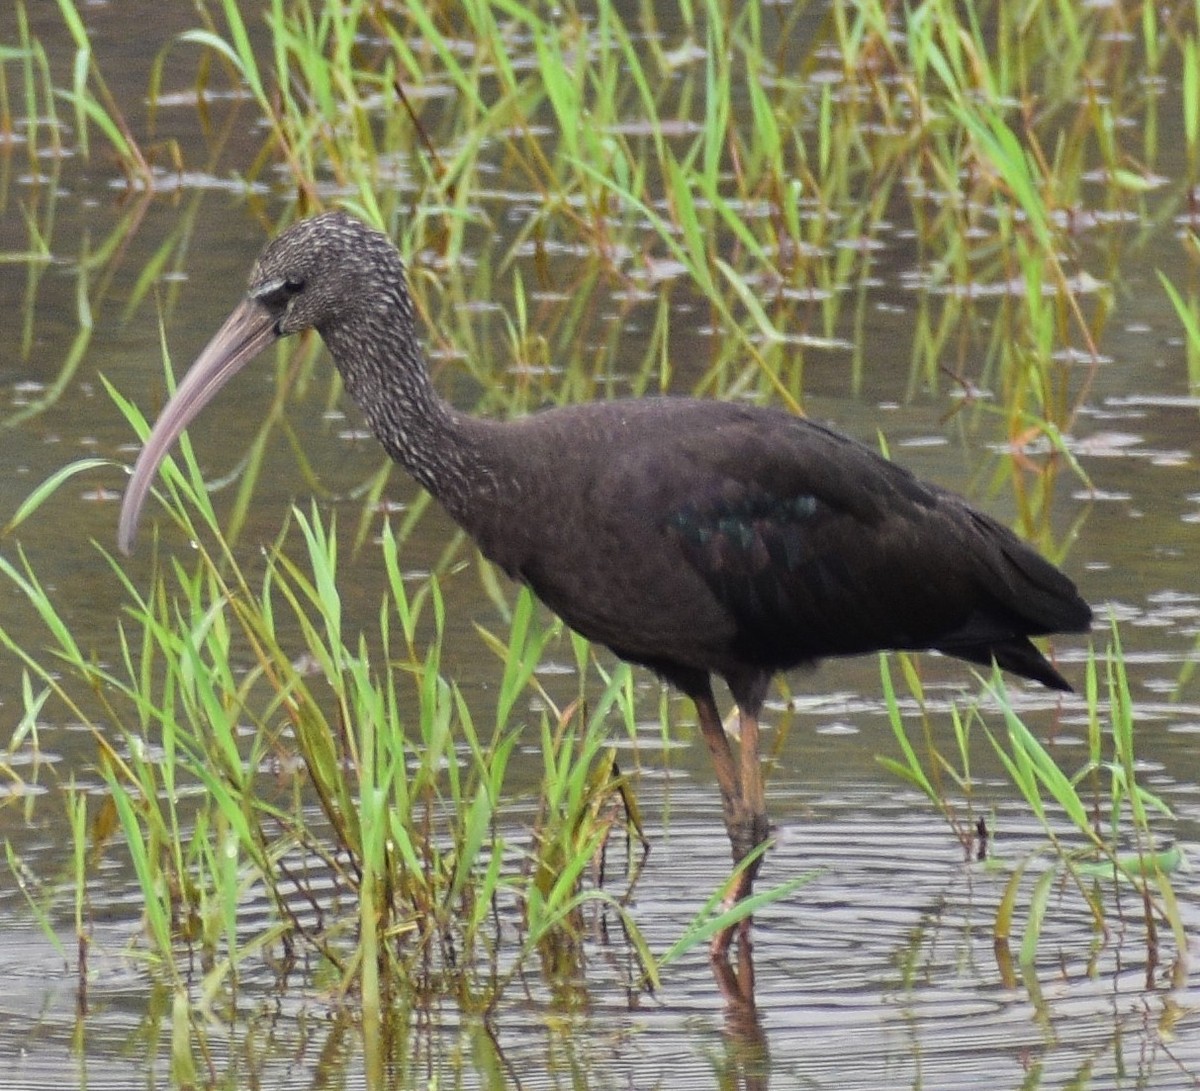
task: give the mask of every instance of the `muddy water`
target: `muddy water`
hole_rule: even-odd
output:
[[[630,999],[623,985],[629,952],[598,928],[590,945],[587,990],[574,998],[514,994],[495,1015],[493,1039],[448,1003],[416,1028],[399,1064],[404,1083],[545,1086],[939,1087],[1191,1087],[1200,1075],[1200,991],[1169,959],[1155,966],[1137,924],[1101,943],[1076,897],[1052,898],[1037,977],[1022,979],[993,950],[992,923],[1006,874],[970,864],[938,814],[877,764],[876,754],[895,754],[881,704],[878,665],[874,659],[835,664],[789,680],[794,702],[772,714],[785,729],[768,787],[779,840],[763,873],[768,884],[811,872],[812,881],[756,921],[757,1020],[727,1013],[700,952],[671,967],[659,993]],[[1154,270],[1185,284],[1189,275],[1170,214],[1122,258],[1118,306],[1102,347],[1107,357],[1074,432],[1075,451],[1096,489],[1065,488],[1055,513],[1061,526],[1080,525],[1065,564],[1100,611],[1119,620],[1137,709],[1143,781],[1175,810],[1158,828],[1194,853],[1200,818],[1200,681],[1177,684],[1200,633],[1200,401],[1188,387],[1181,334]],[[0,515],[6,518],[39,480],[86,453],[129,460],[129,432],[97,380],[102,373],[151,413],[162,400],[156,312],[149,301],[126,315],[123,305],[151,254],[184,217],[194,217],[180,272],[163,288],[168,340],[178,368],[190,358],[230,307],[263,238],[237,187],[202,174],[143,205],[114,188],[109,163],[44,162],[36,180],[17,146],[5,161],[0,251],[18,255],[30,247],[22,210],[58,202],[48,264],[0,263],[0,312],[8,316],[0,359],[0,402],[19,409],[54,383],[75,335],[79,256],[124,218],[137,221],[105,292],[83,362],[54,405],[0,435]],[[0,1087],[151,1085],[169,1082],[163,1039],[171,1004],[124,949],[138,931],[139,905],[131,878],[114,867],[108,887],[92,885],[93,950],[87,1012],[78,1009],[70,915],[54,913],[62,950],[45,939],[12,873],[0,882]],[[978,487],[988,456],[942,422],[941,397],[906,393],[914,298],[901,275],[909,257],[902,239],[885,237],[887,271],[863,330],[870,367],[866,394],[849,394],[845,353],[814,351],[805,369],[809,411],[869,441],[882,429],[895,455],[923,475],[969,492],[1002,515],[1011,514]],[[661,747],[656,683],[639,677],[646,723],[639,756],[653,848],[637,891],[635,914],[655,949],[669,947],[728,863],[713,782],[700,747]],[[266,967],[215,1042],[220,1085],[317,1086],[360,1079],[352,1033],[320,982],[276,995]],[[110,655],[120,588],[91,542],[113,543],[120,473],[99,471],[71,486],[18,536],[84,644]],[[93,779],[94,745],[69,722],[45,722],[35,796],[0,807],[0,832],[21,855],[27,890],[65,880],[63,813],[55,784]],[[192,24],[187,8],[129,3],[88,9],[98,59],[136,127],[155,44]],[[289,423],[331,490],[360,479],[380,461],[375,445],[356,436],[357,418],[327,419],[317,393],[292,407]],[[447,669],[486,710],[497,667],[472,627],[495,613],[469,573],[447,584]],[[255,431],[274,386],[270,367],[251,372],[191,433],[214,474],[226,474]],[[1033,820],[982,758],[976,804],[999,834],[995,852],[1011,861],[1039,840]],[[243,542],[269,541],[304,485],[279,438]],[[1015,698],[1034,729],[1053,734],[1056,757],[1070,769],[1084,733],[1079,702],[1027,691]],[[383,581],[361,561],[346,582],[347,616],[370,625]],[[451,527],[437,515],[426,518],[407,558],[415,570],[435,563]],[[958,665],[928,661],[924,676],[935,703],[959,692],[965,674]],[[52,5],[38,4],[31,16],[49,52],[70,55]],[[4,625],[36,639],[37,623],[4,584]],[[194,114],[181,108],[160,119],[160,132],[198,141]],[[1200,893],[1186,874],[1177,883],[1184,921],[1200,929]],[[19,713],[18,676],[5,666],[0,713],[11,727]],[[1067,676],[1081,679],[1085,645],[1065,639],[1057,649]],[[414,486],[396,474],[388,494],[399,505],[414,500]],[[507,817],[518,840],[528,816],[519,797]],[[145,41],[150,8],[156,43]],[[17,330],[30,321],[27,351]]]

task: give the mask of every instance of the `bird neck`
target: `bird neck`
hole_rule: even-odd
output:
[[[437,394],[418,342],[410,309],[401,305],[390,309],[320,330],[348,390],[389,456],[399,463],[461,523],[470,523],[471,512],[491,490],[491,477],[482,463],[477,443],[478,422],[454,409]]]

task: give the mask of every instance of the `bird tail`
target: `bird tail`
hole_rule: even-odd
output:
[[[1073,688],[1035,645],[1027,637],[1015,637],[993,643],[976,645],[944,647],[937,649],[944,653],[988,667],[994,663],[1005,671],[1040,683],[1049,688],[1065,692],[1073,692]]]

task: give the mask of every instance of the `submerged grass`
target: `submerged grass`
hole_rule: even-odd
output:
[[[209,967],[204,994],[235,986],[242,966],[251,956],[294,959],[311,946],[367,1008],[379,1011],[382,991],[403,981],[416,990],[472,995],[480,968],[499,962],[506,978],[522,960],[496,949],[499,928],[523,932],[515,948],[537,948],[585,897],[612,899],[602,890],[582,894],[576,881],[545,889],[521,879],[538,867],[513,869],[495,812],[518,735],[508,713],[529,678],[506,679],[495,725],[480,733],[462,696],[438,671],[442,607],[435,582],[411,596],[397,566],[395,537],[383,536],[390,586],[373,640],[345,641],[336,586],[336,537],[315,518],[296,513],[304,563],[273,549],[256,591],[241,571],[204,553],[192,571],[175,561],[153,579],[147,595],[126,583],[131,606],[120,630],[121,662],[98,665],[77,644],[28,564],[0,566],[44,618],[55,652],[47,661],[7,630],[0,640],[26,662],[38,704],[51,691],[95,736],[112,817],[88,816],[95,850],[119,830],[145,901],[147,951],[161,971],[172,977],[182,945]],[[615,818],[594,802],[616,788],[609,773],[570,792],[562,781],[576,775],[567,742],[547,747],[547,794],[554,802],[524,851],[534,861],[559,858],[563,828],[584,843],[567,845],[577,869],[590,861]],[[247,931],[243,910],[265,901],[271,924]],[[419,653],[414,631],[427,611],[435,628],[426,653]],[[606,737],[601,714],[588,727],[591,759]],[[473,1003],[485,1012],[494,1000],[491,987]],[[72,808],[84,808],[87,798],[71,791]],[[531,609],[527,602],[516,616],[528,626]]]
[[[567,3],[552,10],[500,0],[406,6],[271,0],[256,23],[235,0],[201,0],[197,26],[162,49],[150,77],[151,133],[132,134],[96,63],[78,7],[58,3],[77,49],[68,75],[55,74],[18,1],[18,40],[0,52],[0,133],[23,134],[32,165],[68,152],[66,104],[79,151],[106,142],[126,183],[149,200],[160,181],[146,152],[164,93],[189,83],[207,125],[222,108],[249,138],[214,137],[205,166],[291,196],[302,213],[337,200],[389,229],[414,261],[414,289],[441,359],[463,374],[483,410],[509,416],[552,401],[672,389],[804,406],[806,366],[844,361],[846,389],[873,389],[864,328],[899,221],[916,255],[899,281],[917,315],[907,394],[935,393],[979,448],[997,448],[988,485],[1011,489],[1022,529],[1058,557],[1048,520],[1060,469],[1084,477],[1064,438],[1090,390],[1128,221],[1156,186],[1158,100],[1153,81],[1122,78],[1136,62],[1155,74],[1179,52],[1188,158],[1196,174],[1198,53],[1191,20],[1117,5],[831,2],[818,21],[808,5]],[[246,513],[289,387],[306,382],[315,352],[307,348],[280,367],[281,391],[246,461],[233,514],[223,537],[185,445],[184,471],[166,470],[169,507],[190,540],[215,543],[186,564],[165,555],[144,592],[113,566],[130,602],[115,662],[99,663],[79,645],[30,563],[3,562],[3,572],[41,614],[54,641],[51,659],[4,632],[26,669],[22,739],[52,693],[95,733],[107,796],[69,790],[78,900],[102,848],[120,831],[146,899],[147,946],[177,987],[180,950],[200,955],[206,1003],[228,994],[251,956],[315,950],[328,973],[378,1013],[402,964],[420,989],[455,991],[469,1010],[486,1011],[510,973],[536,950],[549,977],[567,978],[580,964],[581,911],[597,907],[619,922],[647,975],[713,930],[708,912],[656,963],[621,901],[587,876],[610,833],[640,834],[635,799],[607,744],[607,720],[634,721],[627,670],[597,680],[581,641],[570,646],[588,688],[564,708],[539,692],[544,711],[524,726],[541,741],[545,788],[532,839],[514,847],[496,811],[540,662],[552,638],[526,596],[513,605],[507,630],[481,636],[503,661],[495,708],[482,715],[446,677],[439,655],[443,609],[436,581],[414,587],[404,576],[400,549],[423,504],[394,529],[373,514],[387,471],[362,481],[358,547],[377,535],[389,593],[370,636],[346,636],[338,590],[338,537],[317,512],[298,513],[253,578],[228,546]],[[1074,777],[1061,774],[997,688],[990,697],[1006,722],[988,744],[1045,828],[1052,866],[1017,863],[994,930],[1007,939],[1027,898],[1021,960],[1034,956],[1050,886],[1064,875],[1090,904],[1097,866],[1141,897],[1148,945],[1158,922],[1180,927],[1146,797],[1133,778],[1131,714],[1115,629],[1112,650],[1089,668],[1089,761]],[[971,798],[973,709],[951,713],[954,755],[914,748],[888,675],[884,680],[903,759],[890,766],[949,814],[952,790]],[[10,425],[43,410],[76,375],[138,208],[77,260],[79,337],[53,384]],[[123,301],[134,318],[166,270],[180,272],[201,198],[196,195]],[[39,278],[56,236],[53,201],[35,197],[26,214],[32,263],[22,344],[29,351]],[[32,514],[80,463],[34,494],[13,523]],[[270,904],[271,926],[247,932],[245,905]],[[319,473],[296,451],[305,480],[319,487]],[[187,1074],[191,1044],[179,1041],[178,1072]],[[1185,325],[1196,307],[1173,296]]]
[[[159,56],[151,98],[198,46],[197,93],[226,81],[253,102],[268,135],[245,174],[250,181],[282,162],[308,212],[335,194],[428,258],[445,304],[429,317],[485,391],[483,407],[511,413],[551,401],[671,388],[724,396],[759,396],[802,408],[806,359],[846,350],[849,387],[861,391],[872,379],[861,330],[878,264],[892,246],[889,223],[898,217],[912,223],[919,257],[911,278],[922,332],[914,341],[910,392],[946,387],[949,410],[983,440],[1012,453],[989,464],[992,489],[1010,485],[1027,534],[1045,536],[1058,470],[1083,476],[1063,441],[1096,373],[1098,340],[1113,304],[1106,270],[1088,271],[1092,237],[1106,231],[1110,263],[1120,251],[1124,218],[1153,186],[1150,147],[1122,146],[1131,119],[1155,115],[1154,94],[1103,93],[1136,46],[1109,9],[972,7],[936,0],[903,11],[889,3],[831,3],[821,21],[805,8],[682,4],[674,11],[569,4],[556,12],[498,1],[383,11],[363,0],[336,6],[275,0],[264,15],[274,48],[264,52],[237,4],[226,0],[200,7],[204,27],[183,35]],[[705,360],[687,346],[688,368],[673,365],[667,314],[682,306],[712,330]],[[621,355],[622,330],[649,309],[655,334],[616,378],[608,369]],[[505,337],[479,336],[480,315],[462,303],[506,300]],[[620,313],[601,318],[592,302],[602,287],[617,288]],[[1146,26],[1157,61],[1184,36]],[[499,167],[524,193],[497,192],[490,175]],[[528,305],[534,280],[540,296],[534,319]]]
[[[986,684],[981,700],[964,711],[950,709],[954,748],[949,754],[937,740],[919,678],[906,656],[901,658],[906,686],[918,708],[923,735],[915,745],[886,659],[880,659],[886,704],[900,758],[880,757],[880,764],[922,792],[944,816],[969,857],[1010,873],[994,917],[993,937],[1008,984],[1016,984],[1009,948],[1024,916],[1017,963],[1027,968],[1045,954],[1039,942],[1051,894],[1069,887],[1082,900],[1099,936],[1108,941],[1115,917],[1127,926],[1131,917],[1123,907],[1123,891],[1132,892],[1140,914],[1149,973],[1160,964],[1159,926],[1166,925],[1172,934],[1174,971],[1183,971],[1189,942],[1170,879],[1183,865],[1182,850],[1156,829],[1158,822],[1175,818],[1163,801],[1139,783],[1134,749],[1134,714],[1117,625],[1113,622],[1105,655],[1089,655],[1086,674],[1087,758],[1069,775],[1013,707],[998,670]],[[971,740],[974,726],[982,730],[1007,779],[1044,831],[1045,843],[1014,860],[1004,850],[1003,829],[979,811],[981,790],[972,766],[979,759]],[[984,719],[985,705],[1000,710],[1005,731],[995,731]]]
[[[12,745],[18,748],[51,698],[95,739],[102,794],[64,785],[76,861],[71,881],[80,949],[80,990],[86,995],[89,924],[84,906],[102,860],[115,852],[127,861],[144,903],[142,952],[201,1037],[204,1010],[235,1004],[247,965],[274,964],[281,979],[317,960],[338,995],[355,996],[369,1031],[387,1012],[418,999],[453,995],[465,1013],[486,1018],[514,977],[528,989],[531,957],[551,991],[578,988],[596,915],[608,921],[629,961],[625,989],[654,988],[661,968],[727,922],[795,889],[795,880],[727,913],[698,903],[699,918],[663,956],[651,951],[627,906],[646,846],[633,785],[618,765],[609,727],[615,717],[637,743],[630,669],[592,669],[587,642],[571,637],[581,696],[560,708],[542,687],[537,674],[562,626],[543,622],[528,591],[519,595],[503,634],[480,631],[503,663],[493,719],[486,725],[441,668],[444,606],[436,577],[407,578],[396,533],[385,523],[377,548],[387,583],[375,630],[350,637],[339,590],[338,534],[318,514],[296,511],[255,577],[241,566],[219,531],[200,471],[186,442],[164,472],[167,511],[201,546],[194,562],[156,560],[145,592],[111,559],[128,604],[117,630],[114,662],[99,662],[81,645],[27,558],[0,559],[0,576],[23,596],[43,622],[51,647],[0,626],[0,644],[25,667],[25,720]],[[540,736],[541,777],[527,835],[499,814],[502,797],[511,799],[509,767],[523,734]],[[89,459],[66,468],[34,492],[14,517],[14,526],[33,516],[66,482],[98,465]],[[51,888],[30,901],[52,939],[49,909],[62,893]],[[143,435],[146,425],[134,406],[112,394]],[[624,838],[624,874],[609,866]],[[586,679],[597,671],[602,689],[589,699]],[[200,982],[190,982],[192,963],[204,968]],[[22,867],[9,845],[10,869]]]
[[[570,4],[554,11],[497,0],[389,9],[361,0],[337,5],[271,0],[257,25],[234,0],[208,0],[197,7],[200,23],[159,52],[149,84],[152,127],[160,99],[194,63],[193,91],[206,119],[213,91],[232,90],[231,114],[251,112],[262,140],[254,149],[240,141],[236,170],[253,185],[282,165],[304,212],[335,198],[391,230],[407,253],[426,254],[446,306],[430,317],[501,412],[632,389],[686,388],[722,396],[767,396],[797,409],[803,405],[805,360],[844,348],[854,391],[871,380],[860,332],[872,282],[897,216],[913,225],[918,258],[912,281],[923,331],[913,344],[912,390],[944,387],[973,431],[1013,453],[992,463],[993,485],[1010,480],[1028,533],[1045,534],[1052,489],[1041,487],[1067,460],[1062,440],[1093,379],[1097,339],[1112,304],[1103,277],[1088,274],[1081,216],[1119,252],[1122,214],[1152,186],[1149,149],[1121,146],[1139,116],[1154,116],[1155,96],[1108,89],[1138,46],[1115,11],[1040,5],[1022,14],[1005,5],[830,3],[821,19],[811,7],[680,3],[675,9]],[[86,47],[83,21],[70,0],[59,3],[80,53],[70,94],[78,109],[86,86],[89,118],[136,175],[136,146]],[[672,366],[666,315],[673,306],[692,310],[713,329],[706,358]],[[609,369],[622,353],[622,329],[650,306],[657,335],[616,378]],[[1155,65],[1191,41],[1177,26],[1149,21],[1141,35]],[[507,338],[480,336],[478,314],[462,302],[507,301]],[[592,300],[615,285],[622,313],[602,317]],[[531,317],[531,283],[541,297]]]

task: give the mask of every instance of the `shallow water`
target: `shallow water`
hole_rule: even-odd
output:
[[[586,984],[563,997],[510,990],[493,1015],[494,1043],[448,999],[413,1030],[398,1086],[432,1073],[454,1086],[494,1086],[487,1070],[508,1071],[525,1087],[831,1086],[867,1089],[892,1080],[919,1087],[1121,1086],[1188,1087],[1200,1061],[1194,982],[1172,983],[1169,967],[1149,968],[1144,940],[1135,933],[1100,944],[1078,899],[1053,903],[1036,977],[1002,970],[992,943],[992,916],[1006,876],[967,865],[920,799],[868,781],[828,791],[810,783],[778,784],[771,800],[780,833],[768,867],[769,877],[814,872],[811,883],[755,919],[758,1016],[728,1012],[716,997],[706,956],[698,951],[671,967],[659,994],[626,994],[622,983],[634,969],[618,930],[593,931],[587,950]],[[170,1000],[149,990],[145,975],[121,955],[137,906],[114,899],[96,933],[87,1015],[77,1014],[74,973],[29,925],[7,928],[0,952],[7,982],[0,1045],[7,1062],[3,1086],[34,1088],[77,1078],[80,1086],[109,1087],[132,1069],[166,1071],[161,1032]],[[273,990],[267,971],[244,983],[240,1015],[213,1043],[220,1074],[256,1073],[264,1086],[320,1086],[329,1050],[350,1052],[326,1073],[362,1079],[347,1028],[320,987]],[[726,867],[708,785],[675,785],[670,826],[650,831],[654,846],[634,904],[651,944],[668,946],[694,913],[687,893],[715,888]],[[1016,854],[1037,835],[1019,813],[1007,821],[1004,851]],[[1183,911],[1189,929],[1200,925],[1198,899],[1185,888]]]
[[[630,991],[632,956],[612,923],[588,942],[586,979],[566,995],[511,989],[485,1029],[449,1002],[413,1017],[396,1057],[397,1084],[546,1087],[1104,1087],[1180,1088],[1200,1082],[1200,997],[1183,953],[1165,941],[1155,964],[1134,911],[1125,930],[1099,937],[1080,898],[1065,889],[1051,899],[1035,973],[1021,977],[993,947],[993,921],[1008,872],[971,862],[936,812],[877,763],[876,754],[896,754],[881,701],[878,663],[871,657],[792,677],[792,710],[777,701],[770,720],[787,727],[769,777],[769,805],[779,838],[762,873],[767,885],[812,872],[812,880],[755,920],[756,1016],[726,1009],[701,950],[672,965],[656,995]],[[1171,216],[1156,216],[1123,255],[1101,368],[1069,441],[1095,490],[1070,482],[1057,499],[1056,525],[1079,529],[1064,562],[1100,615],[1119,621],[1137,713],[1142,781],[1175,811],[1155,828],[1193,855],[1200,836],[1200,681],[1178,681],[1195,658],[1200,615],[1199,396],[1189,386],[1181,331],[1154,271],[1184,284],[1191,274]],[[61,951],[41,933],[13,874],[0,883],[0,1087],[167,1085],[170,999],[126,948],[139,935],[140,905],[131,875],[113,865],[89,889],[92,938],[85,1011],[81,1011],[71,912],[60,904],[52,917]],[[1009,518],[1009,497],[986,492],[988,456],[972,435],[944,425],[945,396],[910,392],[909,348],[920,289],[908,240],[883,233],[876,288],[859,331],[870,371],[862,393],[850,392],[847,340],[809,351],[805,374],[807,409],[871,443],[882,430],[896,458]],[[6,518],[34,487],[66,462],[92,452],[129,461],[129,432],[97,380],[101,373],[152,413],[163,393],[153,302],[123,314],[123,303],[152,253],[183,215],[169,195],[148,202],[115,270],[81,368],[54,405],[0,435],[0,511]],[[0,263],[0,314],[33,316],[29,352],[10,334],[0,365],[0,401],[18,409],[53,383],[77,329],[75,302],[81,240],[101,239],[138,198],[119,196],[104,162],[62,161],[53,180],[35,182],[17,153],[8,159],[0,221],[0,251],[14,255],[30,247],[22,212],[53,186],[59,195],[52,255],[35,280],[22,261]],[[632,908],[653,949],[667,949],[725,874],[728,862],[715,785],[700,746],[663,746],[656,720],[638,742],[639,790],[653,845]],[[238,1012],[212,1020],[212,1068],[219,1086],[319,1087],[363,1082],[352,1022],[320,976],[284,987],[266,965],[245,980]],[[112,655],[112,620],[123,595],[92,542],[113,543],[120,473],[99,471],[74,483],[18,535],[84,643]],[[225,316],[264,238],[238,187],[198,171],[179,184],[185,200],[203,193],[181,270],[164,293],[168,342],[178,371]],[[38,794],[0,806],[0,834],[18,851],[28,889],[66,881],[62,810],[55,787],[70,778],[97,785],[92,740],[67,721],[42,724]],[[331,492],[360,481],[380,460],[350,406],[342,419],[323,414],[318,391],[290,407],[288,421]],[[498,666],[473,629],[495,621],[495,609],[470,574],[447,583],[447,669],[482,710],[488,708]],[[138,124],[150,55],[147,6],[131,3],[89,8],[99,62]],[[216,477],[228,473],[255,431],[275,384],[270,366],[251,371],[191,432]],[[1041,842],[1035,822],[982,753],[974,802],[994,833],[993,856],[1010,863]],[[1067,769],[1082,758],[1083,703],[1016,688],[1013,701]],[[276,437],[243,544],[272,540],[290,504],[306,492],[282,437]],[[371,623],[383,582],[367,558],[353,564],[345,588],[347,617]],[[972,684],[962,665],[927,658],[922,673],[934,708]],[[405,558],[414,571],[433,566],[452,528],[437,514],[426,517]],[[1200,926],[1200,891],[1186,872],[1175,883],[1189,936]],[[1087,648],[1078,638],[1055,642],[1058,661],[1069,678],[1081,680]],[[31,15],[49,50],[68,50],[54,10],[42,4]],[[19,634],[38,631],[15,593],[3,585],[4,625]],[[152,6],[156,40],[193,25],[187,10]],[[9,663],[0,675],[0,707],[14,723],[20,711],[19,676]],[[526,786],[515,782],[508,837],[527,837]],[[192,111],[179,107],[161,125],[187,141],[199,139]],[[415,499],[415,487],[397,473],[387,495],[401,506]],[[691,316],[680,312],[678,346],[704,341]],[[646,717],[657,712],[657,684],[638,676]],[[690,739],[689,712],[676,703],[677,744]],[[1186,172],[1167,153],[1156,169],[1178,179]],[[142,555],[126,566],[136,580],[149,571]]]

